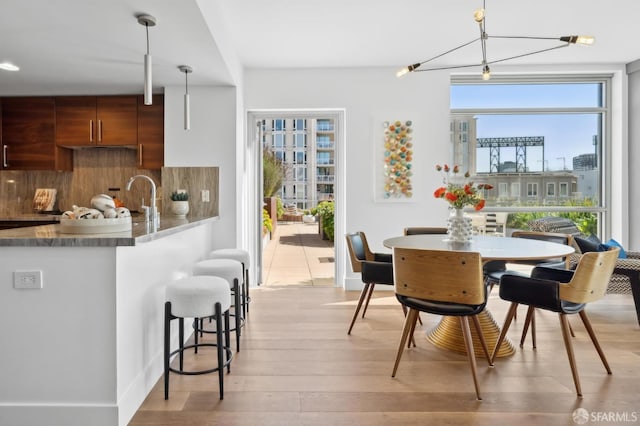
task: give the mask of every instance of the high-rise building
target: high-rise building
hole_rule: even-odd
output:
[[[316,206],[320,201],[333,199],[335,178],[335,123],[333,119],[319,118],[281,118],[262,121],[263,139],[263,146],[271,150],[278,159],[282,161],[285,172],[285,177],[279,194],[284,204],[293,204],[302,209],[309,209]]]

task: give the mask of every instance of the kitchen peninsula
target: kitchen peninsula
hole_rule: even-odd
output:
[[[0,289],[4,347],[0,364],[0,424],[103,425],[126,425],[162,373],[164,284],[169,280],[190,274],[191,265],[205,256],[214,246],[213,225],[218,216],[181,219],[161,216],[159,231],[152,232],[143,221],[134,220],[132,231],[110,234],[73,235],[60,233],[60,224],[0,230],[0,275],[4,284]],[[15,271],[41,272],[42,288],[14,288]]]

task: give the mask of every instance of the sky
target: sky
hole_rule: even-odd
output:
[[[601,105],[600,85],[596,83],[571,84],[532,84],[528,85],[514,84],[451,85],[451,109],[475,109],[486,108],[515,110],[533,108],[557,108],[550,114],[514,114],[496,113],[489,115],[477,114],[477,138],[528,136],[542,136],[546,139],[544,147],[527,147],[527,167],[531,171],[572,169],[572,158],[578,155],[595,152],[596,148],[593,143],[594,137],[598,132],[600,113],[567,113],[566,108],[597,108]],[[489,172],[489,148],[482,148],[477,151],[477,172]],[[500,152],[500,161],[515,161],[515,148],[503,148]]]

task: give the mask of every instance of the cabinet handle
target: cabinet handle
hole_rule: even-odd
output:
[[[89,138],[90,142],[93,142],[93,120],[90,120],[89,133]]]
[[[98,120],[98,142],[101,142],[102,140],[102,120]]]
[[[7,145],[3,145],[3,167],[8,167],[7,154],[8,147]]]
[[[143,145],[141,144],[138,145],[139,149],[139,165],[142,166],[143,162]]]

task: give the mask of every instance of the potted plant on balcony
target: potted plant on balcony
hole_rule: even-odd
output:
[[[178,217],[183,218],[188,214],[189,210],[189,206],[188,201],[189,197],[187,192],[183,192],[173,191],[170,197],[172,201],[171,206],[171,211],[174,215]]]

